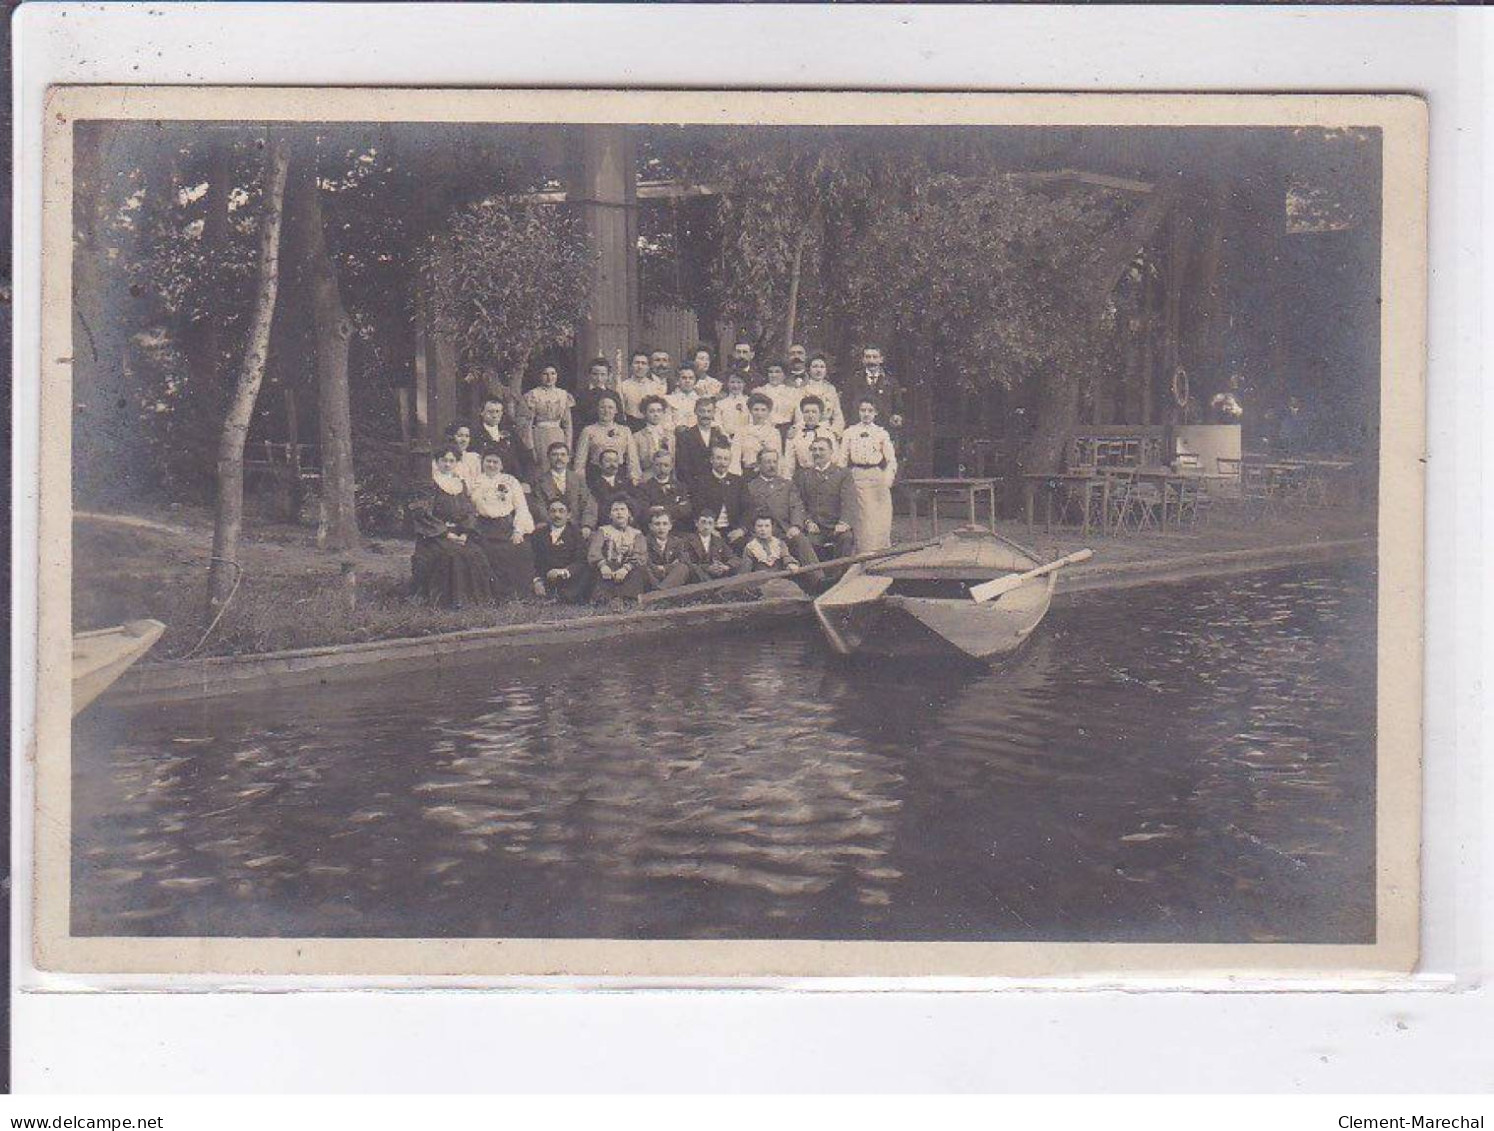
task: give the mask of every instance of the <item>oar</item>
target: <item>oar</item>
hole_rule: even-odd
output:
[[[752,587],[776,578],[792,578],[911,552],[938,544],[943,539],[930,539],[828,560],[817,564],[789,569],[756,572],[699,583],[648,592],[638,598],[639,605],[645,605],[688,598],[707,593]]]
[[[986,602],[1017,588],[1029,580],[1052,573],[1066,566],[1087,560],[1092,557],[1092,550],[1086,548],[1023,573],[1006,575],[970,588],[970,597],[977,602]]]

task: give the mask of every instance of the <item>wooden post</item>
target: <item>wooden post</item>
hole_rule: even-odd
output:
[[[283,396],[287,430],[288,450],[286,481],[283,485],[282,518],[289,523],[298,522],[302,503],[302,472],[298,407],[294,389],[288,384],[283,387]]]
[[[1127,324],[1122,346],[1123,366],[1119,384],[1120,399],[1122,406],[1122,423],[1142,423],[1142,374],[1140,365],[1138,337],[1145,332],[1145,315],[1138,315]],[[1096,414],[1096,424],[1112,423],[1117,390],[1107,382],[1103,390],[1106,403]]]
[[[637,247],[638,217],[635,137],[629,126],[585,125],[578,128],[579,152],[575,155],[568,200],[577,207],[596,256],[591,283],[591,302],[577,334],[578,368],[597,355],[612,357],[617,350],[625,354],[639,342],[640,318]]]
[[[1188,245],[1192,226],[1189,217],[1176,211],[1172,219],[1165,285],[1164,320],[1163,374],[1169,388],[1176,369],[1181,363],[1181,310],[1182,288],[1188,262]],[[1182,411],[1169,396],[1166,423],[1173,423],[1182,420]]]
[[[356,563],[351,560],[342,560],[340,564],[339,588],[343,607],[350,614],[356,612],[357,606],[357,578]]]
[[[422,307],[426,317],[423,335],[429,435],[433,445],[441,442],[447,427],[457,418],[458,364],[458,347],[451,332],[436,315],[433,302],[428,298]],[[446,232],[436,234],[436,256],[448,262],[453,254],[451,239]]]
[[[1155,355],[1154,343],[1156,324],[1155,310],[1156,300],[1156,289],[1149,270],[1143,275],[1143,315],[1139,380],[1140,390],[1140,412],[1138,422],[1146,425],[1154,422]]]
[[[1208,204],[1204,222],[1199,261],[1199,324],[1197,328],[1198,347],[1195,352],[1195,361],[1205,389],[1223,388],[1227,377],[1224,371],[1224,307],[1222,289],[1221,263],[1224,249],[1226,190],[1222,177],[1216,177],[1202,194],[1206,193]]]

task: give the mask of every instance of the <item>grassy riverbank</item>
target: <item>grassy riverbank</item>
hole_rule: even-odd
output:
[[[261,525],[247,531],[242,547],[243,580],[223,619],[196,655],[244,655],[298,648],[423,636],[466,629],[561,621],[594,615],[594,610],[554,605],[531,598],[494,607],[456,612],[420,605],[408,597],[411,543],[396,539],[371,539],[354,554],[330,555],[316,550],[312,530],[286,525]],[[154,661],[183,658],[202,639],[211,526],[207,513],[175,510],[163,513],[76,519],[74,526],[74,627],[79,631],[151,616],[169,627],[149,658]],[[1373,517],[1337,509],[1257,523],[1236,524],[1223,517],[1204,531],[1081,539],[1076,529],[1028,532],[1022,523],[1002,523],[1002,532],[1051,557],[1088,544],[1096,557],[1079,570],[1105,570],[1124,563],[1169,562],[1199,553],[1229,550],[1270,550],[1276,547],[1359,537],[1373,532]],[[357,572],[356,605],[350,609],[341,580],[341,562],[350,560]],[[899,541],[929,534],[925,524],[916,535],[900,515],[893,530]]]

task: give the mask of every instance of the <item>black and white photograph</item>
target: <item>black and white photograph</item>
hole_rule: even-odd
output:
[[[1409,96],[1058,96],[114,88],[53,90],[46,159],[37,939],[42,968],[129,972],[979,975],[1153,970],[1403,973],[1416,962],[1426,108]]]

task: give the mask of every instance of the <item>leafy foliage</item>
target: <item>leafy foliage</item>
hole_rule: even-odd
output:
[[[879,211],[860,244],[847,276],[847,305],[867,334],[904,343],[904,352],[917,354],[923,370],[959,376],[969,386],[992,382],[1009,389],[1036,378],[1088,371],[1102,311],[1093,307],[1093,267],[1097,252],[1117,214],[1118,204],[1098,193],[1076,191],[1048,192],[1030,189],[1007,177],[971,179],[936,174],[913,188],[904,207]]]
[[[521,373],[534,351],[568,342],[584,313],[593,254],[579,220],[559,208],[491,198],[461,208],[452,215],[445,233],[432,238],[425,251],[422,267],[432,287],[437,318],[460,340],[469,365],[508,375]]]
[[[780,349],[790,316],[789,297],[797,274],[796,338],[824,337],[839,308],[839,260],[835,251],[853,240],[878,197],[878,158],[857,135],[840,131],[736,129],[723,132],[712,146],[701,148],[689,170],[718,188],[718,245],[710,266],[710,285],[716,313],[771,354]]]

